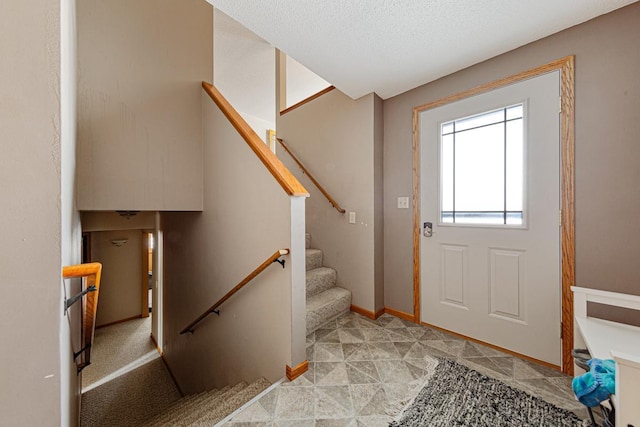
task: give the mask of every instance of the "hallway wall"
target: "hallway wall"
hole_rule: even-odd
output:
[[[78,121],[78,207],[82,210],[201,210],[203,193],[202,150],[202,121],[200,101],[201,80],[210,81],[213,75],[213,14],[211,5],[201,0],[84,0],[78,3],[79,114]]]
[[[292,311],[293,286],[297,287],[301,296],[296,306],[304,306],[304,278],[292,284],[295,262],[300,267],[304,262],[303,250],[287,255],[285,268],[272,264],[220,308],[220,316],[210,315],[198,325],[193,334],[180,335],[180,331],[237,284],[279,248],[293,248],[290,199],[214,103],[203,91],[205,188],[205,206],[203,212],[162,212],[160,230],[164,235],[164,335],[162,346],[165,357],[184,392],[191,393],[236,383],[242,380],[251,382],[261,375],[273,382],[285,376],[285,364],[292,364],[292,346],[298,346],[304,358],[304,333],[298,339],[294,330],[304,324],[304,313],[298,314]],[[293,361],[294,367],[305,359]]]
[[[277,118],[277,133],[328,192],[347,212],[340,214],[301,170],[281,146],[277,145],[277,155],[308,190],[311,196],[307,201],[306,218],[307,232],[312,235],[312,245],[324,251],[324,265],[337,269],[337,285],[352,291],[352,304],[373,312],[382,308],[383,251],[382,242],[382,102],[374,93],[354,100],[336,89]],[[349,224],[349,211],[356,212],[356,224]]]
[[[91,232],[91,254],[92,262],[99,262],[103,265],[96,323],[97,327],[138,316],[141,314],[141,276],[142,272],[141,235],[141,230],[122,230],[116,231]],[[116,239],[127,239],[128,242],[118,247],[111,242]]]

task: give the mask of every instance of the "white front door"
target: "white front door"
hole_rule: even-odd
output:
[[[556,365],[561,365],[560,321],[561,317],[560,216],[560,163],[559,72],[557,71],[421,112],[419,117],[420,151],[421,224],[430,223],[431,237],[421,236],[421,321]]]

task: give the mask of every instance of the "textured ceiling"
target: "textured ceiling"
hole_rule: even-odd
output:
[[[207,0],[213,5],[353,98],[375,92],[385,99],[446,75],[631,3],[635,0],[350,0]]]

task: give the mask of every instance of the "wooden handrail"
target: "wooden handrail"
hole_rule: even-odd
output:
[[[306,174],[313,183],[327,199],[336,210],[341,213],[345,213],[345,209],[339,206],[339,205],[328,193],[322,186],[313,176],[307,169],[301,161],[294,155],[290,149],[284,142],[282,138],[276,138],[281,145],[298,165],[302,170],[304,174]]]
[[[270,151],[268,147],[242,117],[213,85],[203,81],[202,86],[219,108],[257,156],[288,195],[293,196],[310,196],[304,187],[278,158]]]
[[[284,261],[279,261],[278,258],[283,255],[287,255],[289,253],[289,249],[279,249],[259,266],[255,269],[233,288],[186,327],[180,332],[181,335],[189,332],[193,332],[193,329],[196,325],[210,314],[213,313],[219,314],[216,309],[220,306],[241,289],[260,273],[273,263],[277,261],[281,263],[284,268]]]
[[[91,350],[93,343],[96,319],[97,307],[100,284],[102,265],[99,263],[88,263],[84,264],[63,267],[62,272],[63,279],[78,278],[87,277],[83,284],[83,292],[94,286],[96,291],[89,292],[82,298],[86,298],[85,302],[82,306],[82,322],[80,351],[73,353],[76,360],[78,356],[83,355],[80,361],[76,363],[78,373],[91,363]]]
[[[336,88],[332,85],[306,98],[291,106],[286,108],[280,112],[280,115],[283,115],[298,108],[299,107],[306,104],[335,89]]]

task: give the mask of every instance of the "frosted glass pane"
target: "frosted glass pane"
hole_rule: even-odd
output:
[[[448,122],[450,123],[446,123],[442,124],[441,136],[446,134],[451,133],[454,131],[453,122]]]
[[[515,119],[524,117],[523,116],[523,104],[518,104],[520,105],[513,106],[508,108],[506,116],[507,120]]]
[[[504,212],[493,213],[475,212],[469,213],[465,213],[455,212],[455,223],[470,224],[504,224]]]
[[[523,214],[520,212],[509,212],[508,214],[507,212],[506,224],[509,225],[522,225],[523,223]]]
[[[506,198],[507,202],[506,206],[508,211],[523,211],[523,196],[524,178],[523,167],[524,163],[523,124],[523,119],[507,122],[506,170]]]
[[[441,209],[444,211],[452,211],[454,206],[453,205],[454,181],[453,183],[454,159],[454,135],[448,135],[442,136],[441,141],[441,201],[442,205]]]
[[[474,128],[480,126],[484,126],[495,123],[504,121],[504,109],[500,109],[492,112],[484,113],[479,115],[473,116],[455,121],[455,128],[456,132],[462,131],[467,129]]]
[[[474,129],[466,132],[456,133],[455,162],[455,205],[456,211],[504,211],[504,123]]]

